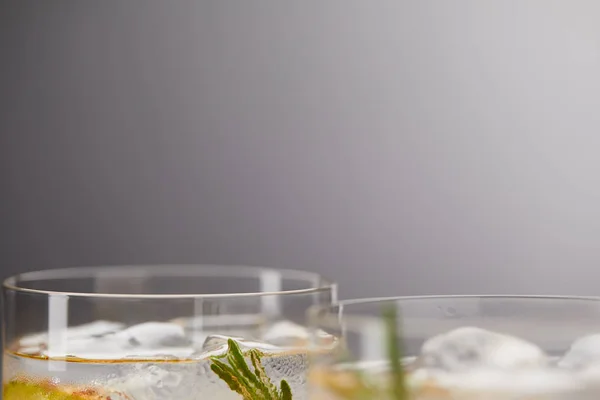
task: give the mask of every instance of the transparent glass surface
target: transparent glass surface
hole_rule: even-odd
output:
[[[487,296],[433,296],[344,301],[334,305],[313,307],[308,313],[313,347],[311,352],[309,372],[309,399],[314,400],[370,399],[417,400],[588,400],[600,398],[600,298]]]
[[[63,269],[22,274],[5,280],[3,288],[4,333],[3,400],[157,400],[242,399],[247,388],[234,385],[239,381],[252,383],[258,373],[265,387],[260,389],[274,395],[291,392],[295,399],[305,398],[308,331],[304,328],[306,311],[310,306],[330,304],[335,300],[336,286],[317,274],[298,271],[247,267],[160,265]]]

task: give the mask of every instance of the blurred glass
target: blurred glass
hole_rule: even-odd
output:
[[[600,298],[481,296],[430,296],[355,300],[343,301],[333,305],[313,307],[309,312],[309,323],[313,333],[313,348],[309,370],[309,391],[311,400],[373,399],[384,400],[441,400],[445,399],[514,400],[575,400],[600,398]]]

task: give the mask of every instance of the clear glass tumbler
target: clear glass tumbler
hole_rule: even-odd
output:
[[[308,332],[304,327],[306,311],[310,306],[329,304],[336,299],[336,286],[317,274],[298,271],[248,267],[164,265],[78,268],[27,273],[6,279],[3,286],[4,335],[3,400],[162,400],[253,399],[304,398]]]
[[[309,366],[309,399],[314,400],[370,399],[389,400],[588,400],[600,398],[600,298],[504,296],[426,296],[342,301],[334,305],[314,307],[308,312],[313,344]]]

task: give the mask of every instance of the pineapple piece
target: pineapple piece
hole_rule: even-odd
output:
[[[110,400],[110,395],[102,394],[99,390],[92,388],[78,388],[66,385],[58,385],[49,381],[33,381],[28,379],[18,378],[4,384],[3,391],[3,399],[6,400]]]

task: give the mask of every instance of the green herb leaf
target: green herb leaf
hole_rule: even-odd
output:
[[[388,357],[391,368],[391,389],[393,396],[392,398],[396,400],[404,400],[408,399],[407,389],[405,383],[405,375],[401,360],[403,355],[400,343],[402,339],[399,332],[398,326],[400,322],[397,315],[396,305],[392,305],[383,310],[383,315],[386,325],[386,339],[388,350]]]
[[[389,386],[380,386],[379,384],[372,382],[364,372],[360,370],[353,371],[353,375],[355,380],[355,387],[351,392],[346,389],[337,390],[333,387],[328,388],[334,392],[338,398],[349,400],[377,400],[381,399],[400,400],[408,400],[409,398],[404,369],[402,364],[403,350],[401,345],[402,341],[402,329],[399,328],[400,322],[398,318],[396,306],[394,305],[382,309],[382,315],[385,326],[385,335],[384,339],[387,347],[387,357],[390,367]],[[345,350],[339,356],[338,361],[352,359]]]
[[[228,351],[225,357],[229,365],[223,362],[217,357],[211,357],[212,362],[211,369],[221,380],[225,381],[231,390],[241,395],[244,400],[292,400],[292,396],[291,389],[287,381],[282,380],[279,389],[277,389],[265,372],[261,359],[262,353],[255,349],[249,350],[245,356],[249,357],[254,371],[250,369],[239,346],[235,340],[228,339]]]
[[[288,381],[282,380],[281,384],[280,397],[281,400],[292,400],[292,397],[291,388],[287,382]]]

